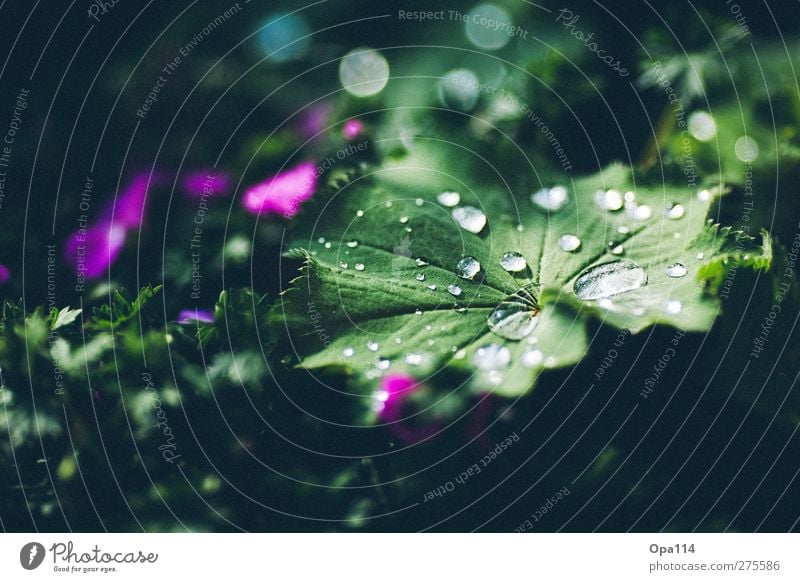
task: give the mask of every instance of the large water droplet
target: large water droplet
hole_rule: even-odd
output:
[[[479,368],[483,370],[496,370],[508,366],[511,360],[511,354],[509,348],[497,343],[492,343],[481,346],[477,349],[473,356],[473,363]]]
[[[460,296],[462,294],[462,290],[459,286],[454,284],[450,284],[449,286],[448,284],[448,292],[452,295],[456,297]]]
[[[615,189],[610,189],[606,190],[598,190],[595,195],[595,200],[597,204],[601,209],[611,211],[619,211],[623,206],[624,201],[622,193]]]
[[[686,211],[684,205],[677,203],[668,203],[665,208],[665,216],[670,219],[675,220],[682,218],[684,216]]]
[[[460,203],[461,199],[460,193],[452,191],[447,191],[441,193],[437,195],[437,201],[444,206],[452,208],[456,206]]]
[[[536,348],[530,348],[524,352],[521,361],[523,366],[527,368],[531,368],[535,367],[539,365],[543,362],[544,358],[543,352]]]
[[[456,272],[459,277],[470,280],[474,278],[480,270],[481,266],[479,262],[474,257],[468,256],[459,261],[456,268]]]
[[[576,236],[571,234],[566,234],[561,236],[558,242],[560,248],[564,251],[569,252],[573,252],[580,247],[581,243],[580,239]]]
[[[509,272],[519,272],[524,270],[528,267],[526,261],[520,253],[512,251],[508,251],[501,256],[500,263],[503,269]]]
[[[341,60],[339,68],[339,79],[342,85],[347,92],[357,97],[365,97],[377,94],[386,86],[389,78],[389,65],[381,53],[375,50],[366,48],[357,48],[346,54]]]
[[[635,263],[629,260],[623,260],[614,262],[598,265],[587,270],[576,279],[574,286],[574,292],[579,299],[586,300],[596,300],[617,295],[637,289],[647,284],[647,273]]]
[[[512,340],[519,340],[529,336],[538,323],[538,316],[539,311],[538,304],[529,287],[525,287],[501,302],[488,318],[487,323],[492,332],[504,338]]]
[[[471,111],[477,103],[480,96],[480,82],[476,74],[472,71],[468,69],[457,69],[447,73],[441,80],[439,84],[439,97],[443,105],[448,108],[465,112]]]
[[[477,234],[481,232],[485,226],[487,221],[486,215],[479,209],[471,206],[465,206],[452,209],[452,215],[455,221],[464,229],[472,233]]]
[[[670,277],[675,278],[679,278],[684,277],[687,273],[687,268],[681,263],[675,263],[667,267],[666,274]]]
[[[568,201],[568,192],[566,188],[562,186],[555,186],[551,188],[543,188],[532,194],[531,199],[534,204],[542,210],[556,212],[565,206]]]

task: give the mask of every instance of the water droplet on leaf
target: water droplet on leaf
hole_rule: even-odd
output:
[[[508,348],[500,344],[495,343],[491,343],[480,347],[476,350],[473,356],[473,363],[479,368],[483,370],[496,370],[508,366],[511,360],[511,354]]]
[[[577,236],[570,234],[566,234],[561,236],[558,242],[559,247],[564,251],[569,252],[573,252],[579,248],[581,244],[580,240]]]
[[[503,269],[509,272],[519,272],[524,270],[528,267],[526,261],[520,253],[512,251],[508,251],[501,256],[500,263]]]
[[[687,273],[687,268],[683,264],[679,263],[675,263],[667,267],[666,272],[667,275],[672,278],[679,278],[684,277]]]
[[[472,233],[477,234],[481,232],[485,226],[487,221],[486,215],[479,209],[471,206],[464,206],[462,207],[454,208],[452,212],[453,219],[464,229]]]
[[[537,191],[531,196],[531,201],[542,210],[554,212],[561,210],[568,203],[568,192],[566,188],[562,186],[555,186],[551,188],[544,188]]]
[[[539,310],[537,302],[529,287],[525,287],[501,302],[488,318],[487,323],[492,332],[504,338],[512,340],[519,340],[529,336],[538,323],[538,317]]]
[[[633,261],[626,260],[598,265],[587,270],[576,279],[574,286],[574,291],[577,297],[582,300],[596,300],[616,295],[640,288],[647,284],[647,273]]]
[[[457,192],[451,192],[443,192],[437,195],[437,201],[444,206],[449,207],[455,207],[460,203],[461,199],[461,195]]]
[[[480,263],[473,257],[469,256],[464,258],[457,264],[456,271],[457,275],[461,278],[471,280],[477,275],[481,268]]]

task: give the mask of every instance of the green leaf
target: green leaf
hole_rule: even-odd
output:
[[[101,330],[118,328],[136,318],[146,303],[160,291],[161,285],[154,287],[148,285],[143,287],[134,300],[129,300],[126,291],[122,289],[113,291],[109,298],[109,302],[99,307],[94,307],[92,320],[95,328]]]
[[[55,330],[70,324],[75,321],[82,312],[82,309],[77,309],[71,310],[69,306],[68,306],[60,310],[54,308],[51,312],[51,329]]]
[[[769,268],[771,259],[769,238],[764,233],[762,247],[746,235],[707,222],[707,215],[717,193],[706,191],[703,196],[684,185],[648,187],[636,183],[628,168],[616,164],[593,176],[579,179],[541,180],[548,186],[559,184],[569,188],[569,202],[557,212],[547,212],[535,206],[530,199],[531,187],[512,187],[507,179],[457,145],[418,140],[411,152],[333,190],[320,193],[303,211],[290,235],[287,256],[304,259],[303,270],[276,306],[273,317],[286,327],[289,344],[306,368],[341,368],[373,380],[388,369],[424,377],[445,366],[469,374],[472,387],[514,397],[529,390],[543,369],[575,364],[587,351],[586,323],[591,317],[635,333],[655,324],[666,324],[690,331],[708,330],[720,310],[718,298],[712,293],[733,263],[750,268]],[[574,292],[576,280],[593,267],[622,260],[632,261],[647,273],[647,285],[612,297],[582,302]],[[490,331],[486,320],[500,302],[526,287],[539,305],[536,329],[521,341],[507,340]],[[479,235],[464,230],[452,219],[451,209],[437,202],[438,193],[455,190],[461,193],[461,204],[481,208],[489,220]],[[635,192],[636,204],[650,207],[651,217],[636,220],[628,210],[608,211],[597,206],[595,192],[611,188]],[[530,268],[520,273],[505,272],[499,259],[507,250],[521,253]],[[466,256],[477,258],[482,268],[472,281],[457,277],[456,264]],[[582,243],[573,253],[562,250],[558,243],[563,234],[575,234]],[[477,350],[491,345],[503,356],[509,355],[507,367]],[[666,269],[677,262],[686,267],[686,276],[670,278]],[[680,218],[667,218],[667,209],[679,203],[685,209]],[[452,283],[464,290],[458,298],[447,292]],[[429,264],[418,267],[417,258]]]

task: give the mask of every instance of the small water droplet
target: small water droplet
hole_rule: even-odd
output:
[[[365,265],[362,263],[356,263],[354,267],[356,271],[364,271],[365,269]]]
[[[376,367],[381,370],[386,370],[390,367],[391,363],[391,361],[386,359],[381,359],[376,363]]]
[[[567,189],[562,186],[555,186],[551,188],[542,188],[531,195],[531,201],[540,209],[544,211],[556,212],[560,210],[567,204],[569,199]]]
[[[417,366],[421,364],[423,360],[423,354],[419,353],[410,353],[406,355],[405,360],[406,363],[413,366]]]
[[[580,240],[577,236],[570,234],[566,234],[561,236],[558,242],[559,247],[564,251],[569,252],[573,252],[579,248],[581,244]]]
[[[421,258],[417,258],[416,260],[415,258],[415,262],[418,267],[428,266],[430,264]]]
[[[610,250],[612,254],[619,256],[623,254],[624,250],[623,246],[619,244],[611,243],[613,245]]]
[[[363,210],[359,210],[356,212],[356,216],[358,217],[362,217],[364,216],[364,212]]]
[[[385,208],[390,208],[393,206],[393,202],[390,200],[386,200],[384,203]]]
[[[686,211],[684,205],[677,203],[668,203],[665,208],[665,216],[670,219],[674,220],[678,220],[684,216]]]
[[[367,349],[373,352],[379,351],[378,350],[380,345],[376,342],[371,340],[367,342]]]
[[[526,261],[520,253],[513,251],[508,251],[501,256],[500,263],[503,269],[509,272],[519,272],[524,270],[528,267]]]
[[[425,281],[426,277],[425,273],[419,272],[421,273],[417,273],[415,277],[417,281]]]
[[[537,327],[539,310],[537,300],[532,293],[530,287],[525,287],[501,302],[489,316],[487,323],[492,332],[504,338],[512,340],[519,340],[528,336]]]
[[[675,278],[679,278],[684,277],[687,273],[687,268],[683,264],[679,263],[673,263],[672,265],[668,266],[666,270],[666,274],[670,277]]]
[[[474,278],[477,275],[481,268],[480,264],[474,257],[468,256],[459,261],[456,267],[456,272],[459,277],[470,280]]]
[[[624,226],[620,226],[617,228],[617,232],[620,234],[626,234],[630,233],[630,228],[626,226],[622,225]]]
[[[420,207],[424,205],[424,200],[421,198],[417,198],[415,201],[416,206]]]
[[[483,370],[496,370],[508,366],[511,360],[511,354],[509,348],[497,343],[492,343],[481,346],[477,349],[473,356],[473,363],[479,368]]]
[[[607,190],[598,190],[595,194],[595,202],[601,209],[611,211],[619,211],[623,206],[624,201],[622,193],[615,189],[609,189]]]
[[[628,191],[624,194],[624,198],[626,205],[634,204],[636,199],[636,194],[632,191]]]
[[[344,349],[342,353],[343,357],[348,358],[352,357],[355,353],[353,348],[351,347],[344,348]]]
[[[407,216],[402,216],[399,220],[401,224],[405,224],[408,223],[409,219],[409,217]]]
[[[402,343],[402,339],[400,337],[396,337],[394,340],[396,344],[398,344]]]
[[[320,244],[324,244],[326,241],[325,237],[319,237],[318,239],[318,243]]]
[[[455,207],[460,203],[461,199],[461,195],[457,192],[443,192],[437,195],[437,201],[444,206],[449,207]]]
[[[437,285],[433,284],[429,285],[428,284],[427,288],[433,291],[435,291],[437,289]]]
[[[647,275],[645,271],[630,259],[598,265],[587,270],[576,279],[574,286],[574,292],[578,298],[586,301],[600,299],[613,296],[640,288],[647,284]]]
[[[481,232],[485,226],[487,221],[486,215],[479,209],[471,206],[465,206],[452,209],[452,218],[464,229],[472,233],[477,234]]]
[[[462,294],[462,290],[459,286],[454,284],[450,284],[448,287],[448,292],[452,295],[456,297],[458,297]]]
[[[423,313],[420,309],[416,309],[414,314],[420,316],[424,314]]]
[[[527,350],[523,353],[521,362],[523,366],[527,368],[531,368],[535,367],[539,365],[543,362],[544,358],[543,352],[540,349],[532,348]]]
[[[652,210],[649,206],[645,205],[639,205],[631,204],[627,209],[627,215],[631,218],[638,221],[644,221],[649,219],[652,215]]]
[[[680,313],[682,309],[682,305],[680,301],[676,300],[669,300],[665,305],[665,312],[669,314],[676,314]]]
[[[524,226],[522,224],[518,224],[516,227],[516,230],[519,232],[523,232],[524,230]]]
[[[339,263],[339,267],[343,269],[347,269],[348,267],[348,263],[343,261],[340,261]]]
[[[699,252],[698,254],[697,252],[696,258],[699,260],[703,260],[705,255],[704,254],[703,252]]]
[[[332,248],[332,243],[330,242],[326,242],[325,241],[324,248],[328,249]]]
[[[350,248],[355,248],[359,245],[358,241],[354,240],[353,240],[346,243],[346,246]]]
[[[697,195],[698,200],[705,202],[709,201],[712,197],[712,192],[708,189],[703,189],[698,192]]]
[[[404,231],[409,233],[412,232],[412,228],[407,226],[407,227],[404,228]]]

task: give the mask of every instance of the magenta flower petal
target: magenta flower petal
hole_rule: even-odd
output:
[[[74,233],[67,239],[65,247],[65,258],[79,276],[89,279],[97,278],[107,272],[108,268],[115,262],[120,253],[125,241],[126,230],[117,224],[113,224],[103,220],[99,225],[80,230]]]
[[[214,315],[212,311],[200,309],[186,309],[179,312],[177,320],[178,324],[187,324],[195,322],[210,323],[214,323]]]
[[[364,130],[364,123],[357,119],[350,119],[344,123],[342,131],[344,137],[348,140],[353,140],[360,136]]]
[[[140,172],[134,176],[125,189],[120,192],[116,199],[110,202],[104,215],[106,219],[110,220],[113,214],[114,225],[126,228],[137,228],[141,226],[143,220],[146,201],[149,188],[161,181],[161,176],[147,172]]]
[[[200,198],[204,196],[216,198],[230,195],[233,189],[234,181],[230,173],[223,171],[212,169],[206,169],[188,172],[181,181],[182,190],[185,195],[191,198]]]
[[[2,285],[8,282],[10,278],[10,272],[8,268],[4,265],[0,264],[0,285]]]
[[[275,214],[281,214],[286,218],[290,218],[296,214],[299,209],[301,203],[311,198],[317,185],[318,173],[313,162],[306,162],[280,173],[250,188],[244,193],[243,202],[245,209],[254,214],[262,215]]]
[[[299,126],[299,131],[302,136],[307,139],[313,138],[324,132],[328,125],[330,116],[333,108],[331,104],[327,102],[322,102],[312,106],[301,116]]]
[[[373,396],[376,402],[379,416],[382,421],[389,423],[389,431],[397,438],[406,443],[412,443],[421,441],[435,434],[441,427],[436,423],[425,426],[409,426],[404,420],[404,400],[422,386],[414,377],[403,374],[389,374],[382,379],[380,387]]]

